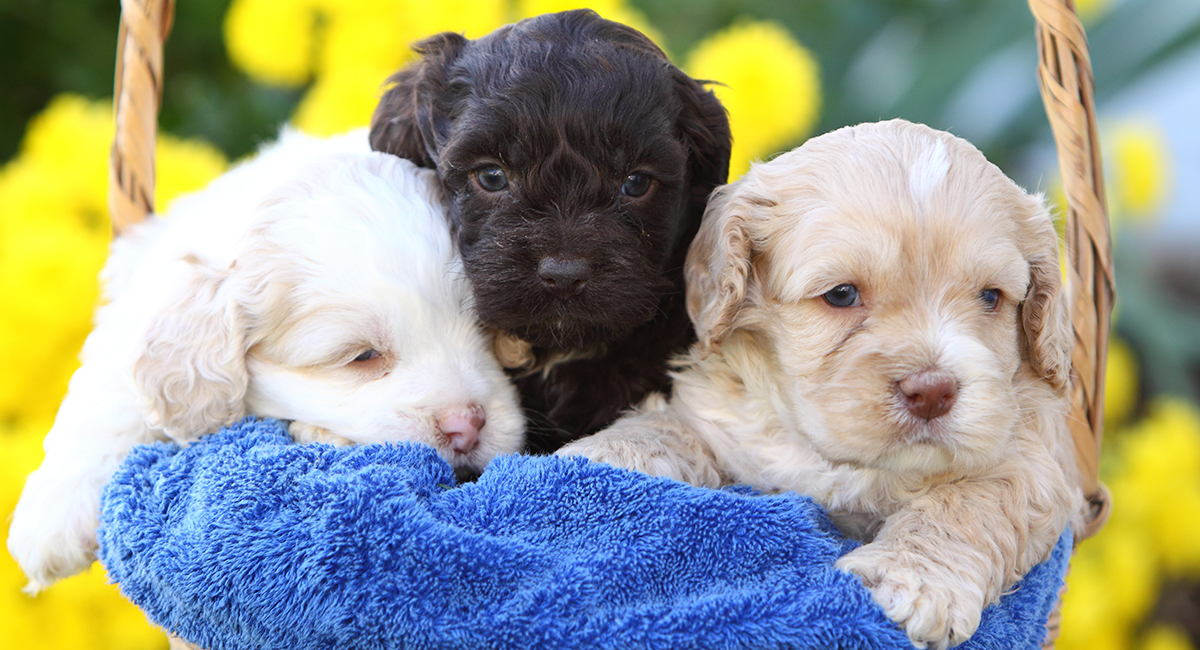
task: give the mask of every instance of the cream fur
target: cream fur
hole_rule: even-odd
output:
[[[1083,502],[1066,417],[1066,374],[1072,340],[1057,259],[1057,239],[1042,201],[1025,193],[967,142],[923,126],[895,120],[837,130],[762,165],[715,194],[687,261],[689,311],[698,330],[699,344],[679,360],[672,398],[653,398],[608,429],[559,451],[705,486],[746,483],[767,491],[802,491],[823,505],[846,534],[871,542],[841,558],[837,566],[859,576],[889,616],[903,626],[916,646],[938,648],[962,642],[976,630],[982,610],[1048,554],[1068,522],[1078,525]],[[898,382],[922,370],[950,374],[958,384],[957,397],[948,413],[927,421],[908,412]],[[846,282],[860,289],[861,305],[834,308],[822,295]],[[985,288],[1001,292],[994,312],[980,298]]]
[[[524,421],[513,389],[491,352],[491,343],[477,325],[470,290],[453,247],[434,174],[393,156],[369,152],[364,131],[322,141],[288,132],[278,144],[214,182],[208,189],[176,202],[165,219],[153,219],[116,240],[105,272],[107,295],[53,427],[45,439],[45,461],[28,479],[14,515],[7,546],[30,580],[31,593],[87,567],[94,560],[99,494],[132,445],[170,438],[184,444],[248,414],[292,420],[291,431],[296,440],[358,443],[411,440],[432,444],[456,469],[477,470],[498,454],[517,452],[522,446]],[[487,414],[475,448],[457,452],[437,423],[444,414],[480,412]],[[379,352],[374,359],[354,361],[368,349]]]

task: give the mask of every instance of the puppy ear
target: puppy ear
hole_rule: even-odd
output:
[[[133,376],[140,406],[149,425],[163,429],[171,438],[181,441],[193,439],[234,422],[244,415],[244,397],[248,383],[245,355],[244,326],[230,289],[228,277],[198,268],[196,275],[179,291],[166,308],[155,315],[139,343],[133,368]]]
[[[751,267],[752,244],[746,202],[737,197],[738,183],[719,188],[712,193],[699,230],[689,249],[685,265],[686,293],[686,306],[697,332],[701,355],[706,356],[717,350],[724,339],[734,328],[737,315],[744,307]]]
[[[732,138],[726,110],[712,91],[705,88],[701,82],[693,79],[677,68],[674,72],[676,92],[682,103],[682,109],[677,122],[678,132],[689,149],[688,168],[696,211],[701,210],[711,190],[728,182],[728,175]]]
[[[415,45],[414,49],[422,58],[400,70],[385,82],[387,88],[372,117],[370,129],[370,143],[373,150],[393,154],[410,160],[426,168],[437,168],[439,136],[444,139],[448,125],[448,109],[439,105],[444,97],[450,67],[460,55],[469,41],[459,33],[446,32],[431,37]]]
[[[1047,210],[1039,199],[1030,199],[1037,202],[1032,215],[1026,219],[1021,237],[1025,248],[1023,252],[1030,267],[1030,286],[1020,308],[1020,318],[1024,341],[1032,369],[1057,388],[1065,387],[1069,379],[1070,367],[1074,338],[1059,260],[1058,238]]]

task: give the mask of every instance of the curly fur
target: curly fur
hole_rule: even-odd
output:
[[[470,291],[453,248],[434,174],[408,162],[367,150],[365,132],[324,141],[286,133],[281,143],[214,182],[207,190],[177,202],[167,217],[144,223],[115,242],[106,270],[108,303],[99,309],[78,370],[45,442],[46,460],[28,479],[15,512],[7,544],[36,591],[87,567],[94,558],[99,497],[106,482],[133,445],[169,438],[184,444],[249,415],[291,420],[291,433],[300,442],[319,440],[341,444],[409,440],[431,443],[458,471],[478,471],[495,455],[521,448],[523,423],[515,391],[490,351],[490,342],[476,322]]]
[[[694,336],[684,311],[682,267],[688,245],[698,228],[709,191],[726,181],[731,138],[725,111],[713,94],[670,63],[662,51],[641,33],[582,9],[530,18],[473,41],[447,32],[416,45],[422,59],[397,73],[375,112],[371,129],[372,146],[436,169],[448,195],[450,217],[483,323],[507,336],[527,341],[526,355],[512,363],[524,406],[531,417],[531,448],[548,452],[567,440],[599,429],[649,392],[668,388],[667,357],[688,347]],[[555,293],[538,273],[542,261],[562,259],[584,264],[590,273],[578,292],[568,296]],[[474,174],[489,164],[502,168],[509,182],[502,191],[485,191]],[[637,172],[652,179],[648,191],[637,197],[621,194],[626,179]]]
[[[1068,523],[1078,524],[1083,500],[1067,424],[1066,364],[1072,343],[1053,227],[1043,202],[1021,190],[969,143],[942,132],[899,120],[840,129],[762,165],[716,194],[688,257],[689,307],[700,343],[679,359],[672,397],[651,400],[604,431],[559,450],[701,485],[747,483],[765,490],[796,490],[814,497],[846,533],[869,542],[841,558],[837,566],[859,576],[888,615],[903,626],[916,646],[940,648],[963,641],[976,630],[982,610],[1048,554]],[[922,418],[906,404],[902,383],[925,372],[952,378],[957,397],[945,412]],[[859,301],[838,307],[823,297],[844,283],[858,287]],[[999,293],[993,308],[983,297],[991,289]]]

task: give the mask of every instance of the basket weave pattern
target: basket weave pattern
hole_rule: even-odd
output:
[[[1072,363],[1070,426],[1085,493],[1091,502],[1088,526],[1078,534],[1079,541],[1096,533],[1106,521],[1112,498],[1098,479],[1098,461],[1103,425],[1104,377],[1113,294],[1111,246],[1095,112],[1092,73],[1086,35],[1071,0],[1027,0],[1036,22],[1039,62],[1037,73],[1047,115],[1054,135],[1067,203],[1066,225],[1067,281],[1075,339]],[[163,76],[163,45],[173,21],[174,0],[122,0],[114,95],[116,130],[110,161],[109,207],[115,236],[153,212],[154,152]],[[1048,622],[1049,632],[1045,647],[1051,649],[1058,635],[1059,618],[1057,608]],[[171,648],[195,648],[187,642],[172,637]]]

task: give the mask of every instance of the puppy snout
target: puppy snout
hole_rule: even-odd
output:
[[[436,416],[436,425],[439,431],[447,437],[450,445],[453,450],[460,453],[467,453],[475,449],[479,443],[480,432],[486,423],[486,414],[484,409],[480,404],[473,403],[468,405],[446,408],[438,412]]]
[[[907,409],[915,416],[928,420],[932,420],[949,412],[955,401],[959,387],[956,379],[949,373],[933,370],[928,370],[908,375],[899,382],[899,389],[904,397]]]
[[[591,277],[591,266],[585,259],[572,258],[544,257],[540,262],[538,268],[538,275],[547,290],[564,299],[574,295],[580,291]]]

